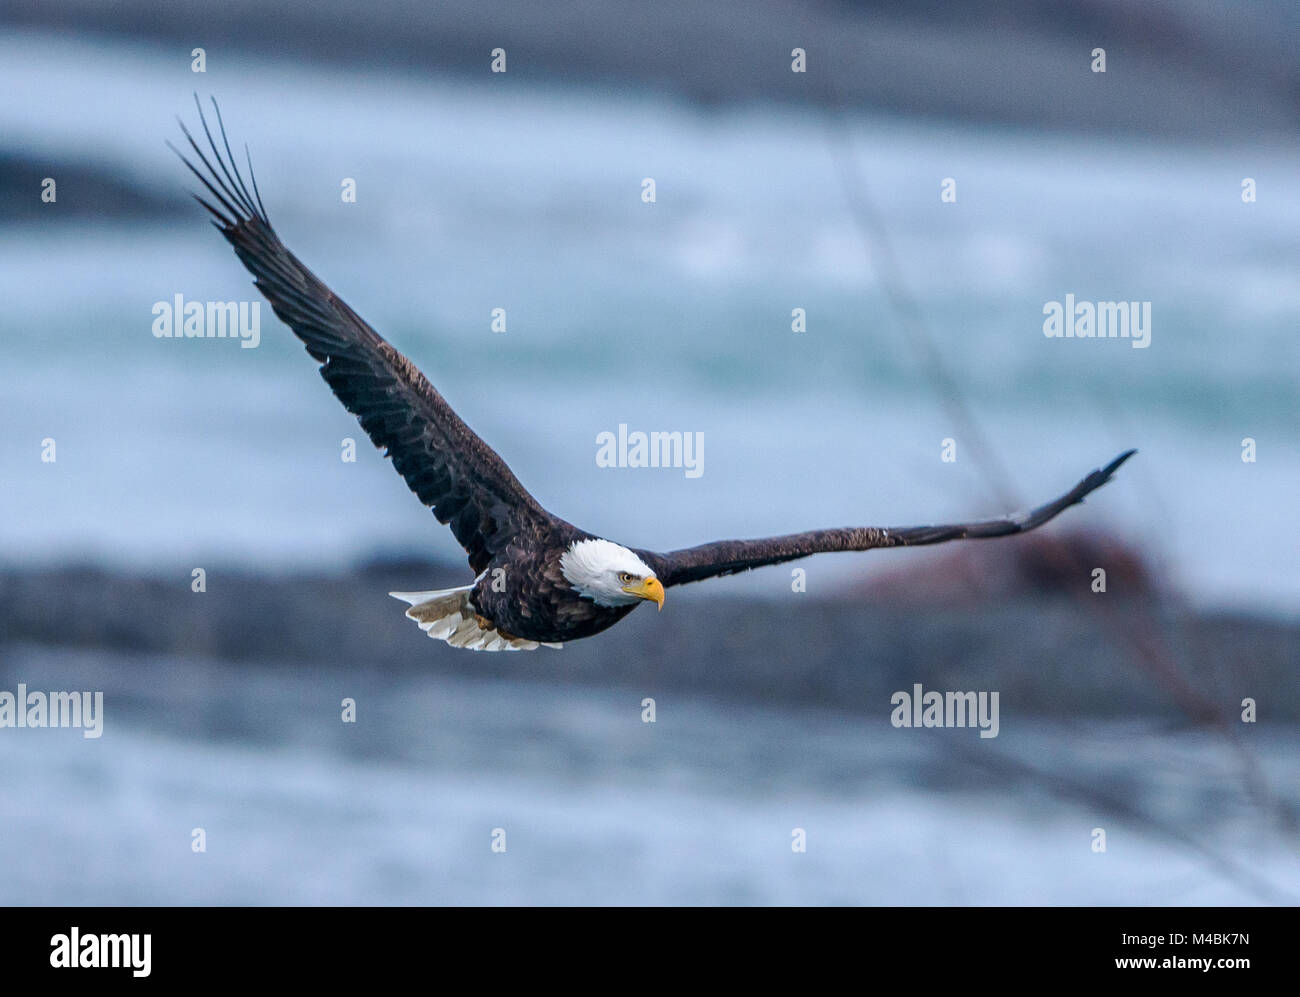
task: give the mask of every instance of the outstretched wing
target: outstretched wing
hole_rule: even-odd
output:
[[[1137,451],[1129,449],[1103,468],[1092,472],[1068,492],[1053,501],[1028,512],[999,519],[960,524],[894,528],[865,527],[822,530],[755,540],[721,541],[668,553],[638,552],[665,586],[678,585],[806,557],[817,553],[867,550],[875,548],[929,545],[953,540],[991,538],[1026,532],[1046,523],[1070,506],[1081,503],[1087,495],[1110,480],[1115,471]]]
[[[214,99],[224,158],[199,105],[199,113],[212,161],[181,122],[182,131],[206,173],[172,146],[217,204],[196,194],[278,315],[304,343],[311,356],[321,362],[320,373],[344,406],[353,413],[376,446],[383,448],[410,488],[466,549],[471,568],[478,573],[519,533],[544,531],[553,519],[521,485],[504,461],[471,430],[409,360],[392,347],[285,248],[270,224],[249,166],[252,194],[239,173]]]

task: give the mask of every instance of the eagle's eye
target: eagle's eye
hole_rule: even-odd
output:
[[[627,572],[619,572],[617,577],[620,583],[625,585],[630,583],[633,579],[633,575]]]

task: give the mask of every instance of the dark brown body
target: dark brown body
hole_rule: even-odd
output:
[[[531,536],[509,544],[492,561],[476,583],[471,596],[475,610],[503,634],[544,643],[561,643],[594,635],[617,623],[637,606],[603,607],[577,593],[561,573],[560,557],[573,541],[596,538],[568,524],[556,520],[555,528],[543,535]]]

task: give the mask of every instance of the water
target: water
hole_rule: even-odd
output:
[[[1004,722],[1000,736],[892,730],[883,716],[742,706],[657,692],[374,673],[365,661],[339,672],[13,646],[0,638],[0,688],[104,689],[106,734],[0,730],[1,901],[12,903],[1256,903],[1300,896],[1294,841],[1281,835],[1221,741],[1137,724]],[[320,70],[221,54],[197,77],[185,51],[10,32],[0,42],[0,147],[50,164],[95,163],[153,191],[181,190],[190,181],[163,145],[196,86],[220,97],[235,144],[250,143],[264,200],[286,243],[419,366],[549,509],[596,532],[650,548],[844,523],[896,525],[1003,513],[877,282],[878,247],[864,245],[838,188],[827,122],[815,112],[755,106],[708,111],[659,98]],[[940,352],[1028,504],[1056,494],[1129,445],[1142,453],[1068,521],[1118,530],[1144,548],[1196,602],[1294,617],[1300,608],[1294,505],[1300,251],[1299,154],[1289,148],[1174,145],[861,117],[850,122],[855,156]],[[0,337],[7,367],[0,394],[0,559],[55,563],[88,558],[188,579],[192,567],[335,567],[379,550],[456,555],[455,545],[366,442],[267,308],[259,350],[224,341],[159,341],[149,334],[155,300],[254,298],[248,276],[200,214],[51,219],[5,224],[0,242]],[[1044,339],[1042,305],[1065,297],[1152,301],[1153,345]],[[619,427],[704,433],[705,474],[598,469],[595,437]],[[1261,726],[1247,743],[1273,788],[1296,786],[1296,732]],[[818,591],[922,551],[812,561]],[[787,591],[787,576],[773,572],[710,583],[755,597]],[[359,723],[339,723],[342,698],[357,698]],[[957,179],[958,203],[939,203],[942,178]],[[1240,202],[1243,176],[1258,181],[1259,203]],[[946,436],[958,438],[957,464],[937,459]],[[644,696],[657,697],[657,724],[640,722]],[[341,178],[357,180],[357,204],[339,200]],[[343,438],[358,438],[357,463],[339,460]],[[1258,463],[1240,461],[1244,436],[1258,440]],[[794,307],[807,309],[808,333],[790,333]],[[496,307],[508,309],[508,332],[489,331]],[[44,438],[57,441],[57,463],[38,460]],[[657,203],[641,203],[643,178],[656,179]],[[807,831],[807,853],[791,852],[792,829]],[[206,829],[207,852],[190,851],[193,828]],[[504,855],[489,848],[496,827],[508,834]],[[1109,834],[1104,855],[1090,847],[1097,826]]]
[[[0,670],[4,685],[106,687],[104,736],[89,741],[73,730],[1,730],[0,820],[7,863],[0,901],[11,904],[488,904],[537,903],[1235,904],[1294,899],[1300,892],[1294,842],[1274,834],[1241,789],[1240,773],[1216,739],[1114,723],[1064,731],[1016,721],[991,742],[967,731],[897,731],[883,720],[814,710],[776,711],[658,694],[655,724],[641,722],[642,689],[591,690],[427,676],[328,672],[307,677],[279,667],[240,668],[208,662],[12,648]],[[1297,753],[1294,733],[1264,736],[1253,745],[1275,786],[1295,786]],[[341,724],[339,705],[345,695],[357,701],[357,724]],[[1106,853],[1091,850],[1096,826],[1107,831]],[[1086,786],[1084,799],[1060,794],[1062,782]],[[796,827],[806,832],[806,853],[790,848]],[[1115,812],[1105,802],[1114,797],[1144,816]],[[190,848],[195,827],[206,834],[206,852]],[[497,828],[505,830],[505,853],[490,847]]]
[[[186,176],[163,147],[195,86],[220,95],[235,142],[252,146],[262,194],[288,245],[419,365],[550,509],[595,531],[654,548],[838,524],[905,524],[1000,513],[959,427],[952,424],[881,291],[836,182],[826,125],[816,112],[748,109],[709,113],[658,99],[578,95],[494,81],[480,85],[216,60],[207,76],[191,74],[173,51],[11,33],[0,41],[0,132],[6,144],[59,161],[91,159],[161,191],[183,187]],[[1173,146],[860,118],[852,126],[858,160],[941,351],[1028,505],[1057,493],[1128,445],[1143,451],[1118,482],[1070,516],[1071,524],[1113,528],[1166,555],[1171,575],[1197,601],[1293,615],[1300,605],[1296,523],[1285,500],[1300,468],[1295,432],[1300,300],[1300,196],[1289,182],[1300,162],[1294,149]],[[267,308],[260,350],[225,341],[159,341],[150,336],[151,304],[179,293],[198,300],[254,297],[246,274],[198,213],[173,221],[12,225],[0,249],[1,329],[10,374],[0,400],[7,487],[0,497],[0,550],[17,560],[89,556],[159,566],[225,559],[245,564],[337,564],[381,546],[454,554],[456,549],[362,439],[357,464],[339,461],[342,438],[360,435]],[[1121,341],[1051,341],[1041,335],[1042,305],[1065,296],[1153,301],[1153,345],[1143,351]],[[704,433],[705,474],[597,468],[596,435],[619,426]],[[822,565],[835,578],[863,571],[862,557]],[[939,203],[941,178],[958,179],[958,204]],[[36,460],[44,437],[58,440],[57,466]],[[1259,203],[1240,202],[1240,177],[1257,179]],[[939,462],[940,440],[958,438],[957,464]],[[358,204],[340,202],[341,177],[358,180]],[[790,332],[791,308],[807,308],[808,333]],[[489,332],[494,307],[507,308],[508,332]],[[1258,440],[1259,462],[1240,461],[1243,437]],[[657,180],[657,203],[640,201],[645,176]]]

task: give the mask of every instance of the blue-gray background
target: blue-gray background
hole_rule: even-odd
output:
[[[1047,498],[1128,445],[1142,449],[1121,478],[1067,518],[1138,549],[1182,607],[1293,628],[1300,608],[1296,515],[1300,197],[1297,193],[1295,11],[1280,3],[1231,19],[1211,5],[1146,5],[1130,20],[1107,4],[1070,3],[1056,17],[1015,3],[995,22],[885,4],[739,7],[560,5],[545,19],[519,5],[381,6],[359,26],[335,4],[212,12],[139,0],[107,11],[73,2],[12,6],[0,38],[0,152],[7,164],[0,286],[6,376],[0,395],[0,558],[15,586],[88,563],[120,580],[163,576],[187,592],[191,568],[273,576],[338,573],[377,553],[455,560],[458,552],[325,389],[298,344],[264,307],[261,348],[151,336],[153,301],[254,298],[247,273],[182,194],[190,183],[164,144],[197,90],[220,99],[233,142],[250,145],[263,199],[288,246],[418,365],[549,509],[604,536],[651,548],[841,524],[907,524],[1004,512],[884,288],[883,244],[862,238],[836,167],[846,146],[941,357],[1023,500]],[[5,687],[105,688],[110,712],[100,742],[65,731],[0,731],[1,898],[21,903],[746,902],[1234,902],[1281,899],[1300,887],[1285,798],[1294,785],[1294,727],[1252,731],[1248,764],[1216,734],[1147,717],[1006,717],[996,743],[891,729],[887,699],[866,712],[727,696],[658,696],[659,723],[641,724],[640,701],[654,685],[552,684],[570,652],[537,654],[532,677],[491,680],[499,659],[476,657],[474,677],[437,667],[453,651],[398,631],[432,667],[383,679],[365,659],[330,673],[185,653],[158,656],[91,634],[66,647],[58,587],[48,586],[47,633],[0,640]],[[805,596],[777,569],[673,593],[661,618],[638,622],[637,646],[660,642],[678,607],[720,598],[747,602],[756,627],[780,628],[810,600],[836,598],[878,570],[937,563],[927,551],[810,561]],[[1065,297],[1152,301],[1153,345],[1044,339],[1041,307]],[[618,427],[704,433],[704,475],[597,468],[595,436]],[[1063,779],[1123,790],[1140,814],[1055,792],[1008,762],[971,763],[985,743]],[[870,641],[841,641],[833,625],[821,637],[850,667],[871,668]],[[1284,798],[1275,811],[1241,788],[1255,765]],[[338,699],[364,689],[356,730],[338,723]],[[1088,848],[1094,826],[1113,828],[1104,857]],[[42,176],[60,180],[57,205],[38,202]],[[788,70],[795,45],[809,48],[807,76]],[[494,45],[508,49],[508,73],[487,72]],[[1093,46],[1108,48],[1107,74],[1088,71]],[[791,854],[791,828],[808,829],[808,854]],[[506,856],[487,850],[496,826],[510,835]],[[338,459],[346,436],[360,439],[356,464]],[[39,462],[42,438],[57,439],[57,464]],[[957,204],[940,203],[942,178],[957,179]],[[790,333],[793,307],[807,309],[808,333]],[[209,831],[209,852],[190,853],[195,826]],[[192,47],[206,47],[207,73],[190,72]],[[341,178],[357,180],[357,204],[340,200]],[[1241,202],[1241,178],[1257,181],[1258,203]],[[940,462],[940,440],[952,436],[960,459]],[[1239,459],[1245,436],[1258,441],[1258,463]],[[641,202],[642,178],[656,179],[657,203]],[[504,336],[488,326],[496,307],[509,313]],[[1008,654],[1007,675],[1041,667]]]

